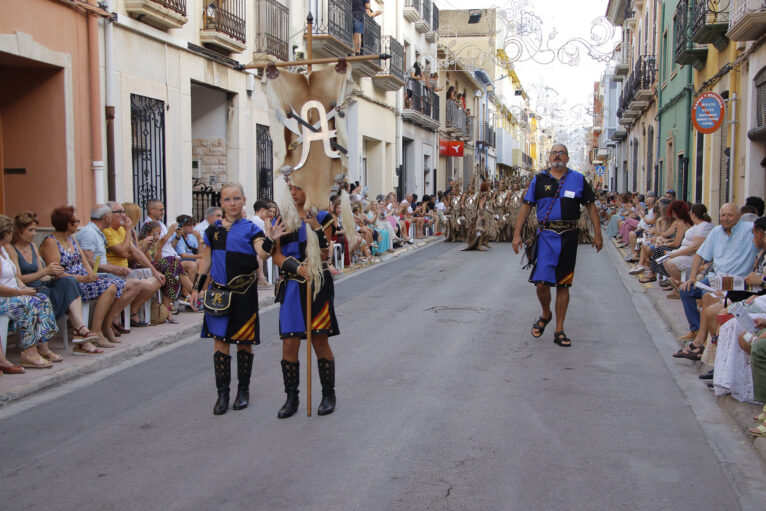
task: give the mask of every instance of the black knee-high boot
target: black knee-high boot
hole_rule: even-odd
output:
[[[318,415],[328,415],[334,411],[336,404],[336,398],[334,389],[335,381],[335,361],[324,358],[318,358],[318,369],[320,380],[322,387],[322,399],[318,409]]]
[[[220,415],[226,413],[229,405],[230,386],[231,376],[231,367],[230,363],[232,357],[216,350],[214,354],[214,365],[216,385],[218,392],[218,397],[213,410],[214,415]]]
[[[298,395],[299,377],[299,362],[290,362],[286,360],[282,360],[281,362],[285,392],[288,395],[286,401],[278,413],[278,419],[287,418],[291,416],[297,411],[299,403]]]
[[[254,355],[245,350],[238,350],[237,355],[238,388],[236,397],[232,409],[239,410],[246,408],[249,403],[249,387],[253,364]]]

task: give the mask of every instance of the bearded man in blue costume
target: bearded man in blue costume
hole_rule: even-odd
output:
[[[569,160],[567,148],[562,144],[554,144],[549,155],[550,169],[536,175],[527,188],[518,216],[512,246],[517,254],[522,244],[521,232],[533,207],[537,210],[538,232],[536,253],[537,257],[529,279],[536,287],[538,299],[542,307],[542,315],[532,324],[531,335],[536,338],[542,337],[545,328],[553,316],[550,306],[551,300],[551,287],[556,287],[556,329],[554,333],[554,342],[563,347],[571,346],[571,340],[564,334],[564,322],[569,301],[569,289],[573,282],[579,234],[578,223],[581,213],[581,206],[585,206],[592,223],[596,227],[593,245],[599,252],[603,246],[593,190],[582,174],[566,167]]]

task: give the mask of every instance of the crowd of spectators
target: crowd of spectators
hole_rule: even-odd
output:
[[[89,211],[89,222],[83,223],[73,206],[55,208],[49,218],[54,231],[36,244],[38,220],[34,212],[21,212],[12,219],[0,214],[0,313],[9,317],[11,329],[18,332],[22,364],[14,366],[0,350],[0,373],[19,374],[27,368],[49,368],[64,358],[49,349],[47,343],[58,331],[61,320],[67,317],[72,333],[73,355],[100,355],[124,341],[120,338],[133,330],[166,322],[178,323],[174,316],[184,311],[201,311],[201,302],[191,303],[189,297],[199,261],[204,253],[204,229],[223,217],[221,207],[209,207],[200,222],[188,215],[179,215],[171,225],[166,225],[164,203],[151,199],[146,205],[146,218],[137,204],[112,202],[96,205]],[[340,198],[332,198],[328,206],[334,217],[333,243],[341,246],[343,250],[330,250],[331,271],[337,275],[342,258],[343,267],[378,262],[383,254],[393,252],[440,227],[437,211],[445,209],[441,198],[426,196],[420,202],[414,193],[399,203],[393,193],[370,200],[358,182],[349,187],[354,224],[350,229],[341,221]],[[257,200],[249,219],[267,233],[280,212],[275,202]],[[258,286],[268,290],[276,279],[275,268],[268,261],[259,261]],[[145,313],[147,303],[151,303],[149,315]]]
[[[718,213],[719,225],[713,225],[706,206],[700,203],[691,204],[677,199],[674,190],[668,190],[659,201],[652,191],[644,195],[634,193],[612,194],[601,192],[597,202],[601,219],[608,236],[613,237],[618,246],[627,250],[626,261],[636,264],[627,271],[645,285],[654,282],[667,292],[667,298],[681,300],[685,317],[678,319],[688,324],[688,332],[676,339],[684,345],[672,355],[676,358],[700,361],[713,369],[699,376],[719,396],[729,394],[741,402],[762,404],[766,402],[766,250],[766,221],[763,198],[749,196],[742,207],[729,203],[722,205]],[[749,431],[753,436],[766,436],[766,405],[762,413],[753,419],[758,424]],[[748,326],[748,317],[754,321]]]

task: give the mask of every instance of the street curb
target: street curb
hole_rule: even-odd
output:
[[[741,431],[745,438],[750,443],[761,460],[766,463],[766,438],[754,437],[748,433],[749,429],[758,424],[751,419],[761,413],[762,406],[739,402],[730,395],[717,397],[713,395],[719,407],[728,415]],[[643,287],[639,292],[643,293],[648,299],[670,333],[675,337],[688,333],[687,329],[673,328],[678,324],[678,317],[672,315],[667,303],[662,301],[664,294],[658,294]],[[626,269],[624,264],[620,264],[623,258],[621,250],[608,240],[608,250],[618,273]],[[698,373],[706,372],[709,366],[699,361],[693,361],[692,364]],[[682,317],[681,325],[686,321]],[[634,281],[631,277],[628,282]],[[679,348],[683,345],[678,343]]]
[[[0,395],[0,410],[23,399],[45,391],[116,366],[120,364],[137,358],[164,347],[174,345],[194,334],[199,334],[202,324],[201,314],[199,319],[179,330],[161,336],[145,343],[130,345],[116,351],[108,350],[102,355],[91,359],[89,363],[63,370],[49,376],[44,376],[31,382],[10,389]],[[397,251],[379,263],[364,265],[337,276],[334,282],[339,283],[417,252],[431,245],[443,241],[443,237],[435,237]],[[267,295],[259,298],[259,312],[264,312],[275,306],[273,294],[270,290]]]

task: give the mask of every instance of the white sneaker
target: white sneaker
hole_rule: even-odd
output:
[[[639,266],[635,266],[629,270],[629,274],[632,275],[640,274],[646,270],[647,269],[643,266],[637,265]]]

